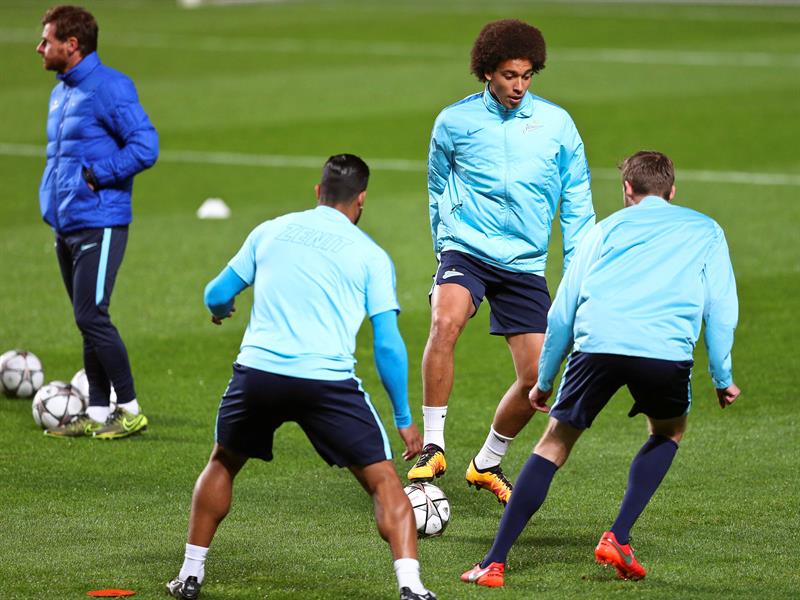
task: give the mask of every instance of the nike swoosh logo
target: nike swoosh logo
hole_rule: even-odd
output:
[[[481,131],[486,128],[477,128],[479,129],[471,130],[467,130],[466,136],[471,136]]]
[[[454,270],[450,270],[452,271],[447,271],[443,274],[442,279],[447,279],[451,277],[461,276],[465,275],[464,274]]]
[[[136,426],[138,419],[139,418],[133,417],[135,418],[129,421],[127,418],[123,418],[122,422],[122,426],[126,431],[130,431],[131,430]]]
[[[623,559],[627,565],[633,564],[632,563],[633,558],[632,554],[629,555],[624,552],[620,545],[613,540],[609,539],[608,541],[612,544],[617,551],[622,555]]]
[[[96,242],[94,243],[85,244],[81,245],[80,250],[87,250],[96,246],[97,244]]]
[[[490,569],[488,567],[472,573],[471,573],[468,578],[469,578],[470,582],[474,582],[482,576],[486,574]]]

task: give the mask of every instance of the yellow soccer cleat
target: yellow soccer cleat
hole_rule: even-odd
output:
[[[117,439],[127,437],[134,434],[143,432],[147,429],[148,423],[147,417],[140,413],[135,416],[119,406],[114,412],[110,414],[107,420],[103,426],[93,432],[93,437],[97,439]]]
[[[465,476],[468,485],[474,486],[478,489],[486,489],[492,492],[501,504],[506,505],[509,501],[513,486],[504,475],[500,465],[481,470],[476,468],[474,458],[470,463]]]
[[[433,444],[427,444],[423,449],[421,455],[413,468],[409,470],[407,477],[410,482],[431,482],[434,478],[441,477],[445,472],[447,467],[445,457],[444,450],[437,445]]]

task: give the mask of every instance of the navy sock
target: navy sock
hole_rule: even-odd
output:
[[[670,467],[679,445],[670,438],[658,436],[650,436],[631,463],[628,484],[618,515],[611,529],[620,544],[628,544],[630,530],[656,491]]]
[[[493,562],[505,563],[509,550],[521,533],[535,512],[540,508],[546,497],[553,477],[558,468],[554,463],[536,454],[532,454],[524,466],[513,489],[510,500],[504,512],[492,547],[480,565],[485,566]]]

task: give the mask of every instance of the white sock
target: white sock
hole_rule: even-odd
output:
[[[186,581],[187,578],[193,576],[197,577],[198,583],[202,584],[204,577],[204,563],[206,559],[208,548],[187,543],[186,546],[184,563],[179,573],[178,578],[182,581]]]
[[[447,406],[442,407],[422,406],[424,424],[423,445],[434,444],[445,450],[444,433],[445,420],[447,411]]]
[[[110,406],[89,406],[86,412],[90,419],[99,423],[105,423],[110,413]]]
[[[408,587],[414,594],[426,594],[427,590],[422,583],[420,577],[418,560],[410,558],[402,558],[394,561],[394,567],[397,578],[399,588]]]
[[[140,412],[140,407],[136,398],[126,403],[117,405],[122,408],[132,415],[138,415]]]
[[[510,443],[514,438],[504,436],[498,433],[490,426],[490,431],[484,444],[477,456],[474,459],[475,465],[478,470],[483,470],[498,465],[501,461],[507,450]]]

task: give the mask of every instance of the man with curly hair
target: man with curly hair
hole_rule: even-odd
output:
[[[550,299],[544,275],[553,215],[560,209],[565,268],[578,242],[595,223],[590,187],[590,176],[582,141],[568,112],[528,91],[532,76],[545,67],[545,39],[537,28],[517,20],[500,20],[485,25],[471,49],[471,71],[486,88],[444,109],[435,121],[429,151],[428,174],[429,203],[433,242],[439,265],[431,293],[432,323],[422,362],[423,388],[424,448],[419,460],[407,475],[411,481],[429,481],[446,471],[444,426],[449,396],[454,382],[454,347],[468,320],[476,313],[484,296],[490,304],[490,334],[505,336],[517,376],[498,404],[485,444],[469,464],[466,474],[467,484],[492,491],[502,504],[507,504],[513,488],[499,465],[510,443],[534,415],[527,396],[537,380],[537,366],[543,342]]]

